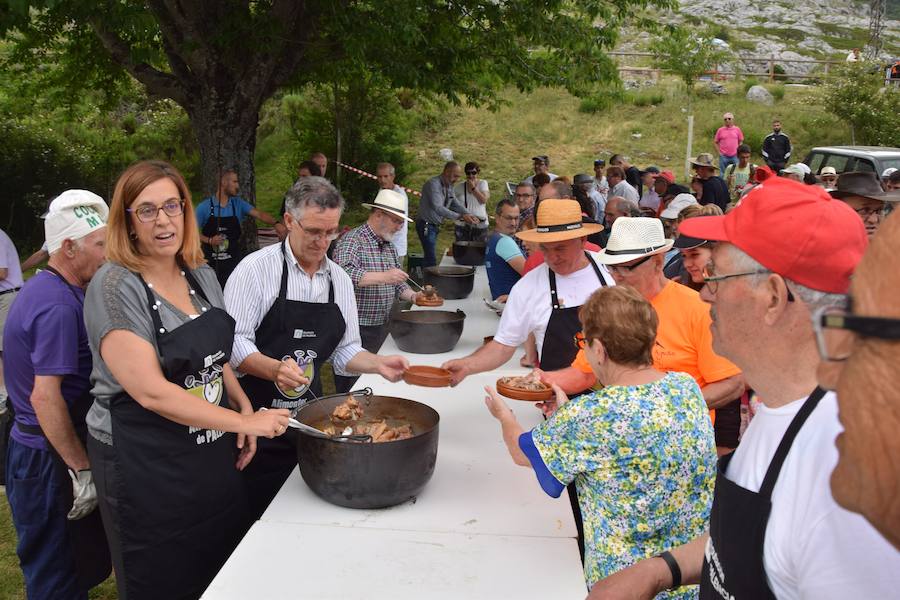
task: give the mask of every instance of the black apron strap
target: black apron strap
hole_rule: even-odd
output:
[[[212,305],[202,287],[194,276],[190,269],[181,263],[180,266],[184,272],[184,275],[191,288],[196,291],[207,304]]]
[[[553,270],[548,268],[550,285],[551,301],[551,305],[554,310],[556,310],[560,308],[558,297],[556,281],[556,275]],[[599,280],[602,287],[607,287],[607,282],[600,272],[599,268],[588,252],[586,250],[584,254]]]
[[[794,418],[787,429],[775,453],[767,471],[759,491],[759,495],[769,500],[787,455],[798,433],[826,392],[818,386],[807,399]]]
[[[601,287],[607,287],[607,283],[605,279],[601,273],[598,266],[587,251],[585,251],[585,255],[592,267],[601,284]]]
[[[136,275],[144,288],[150,310],[151,315],[154,325],[154,333],[158,340],[160,334],[165,333],[165,329],[162,324],[161,318],[159,314],[159,307],[151,289],[149,287],[143,278],[140,273],[135,272]]]
[[[281,275],[280,289],[278,299],[282,301],[286,300],[288,273],[286,257],[286,237],[281,243],[281,250],[283,262],[282,274]]]

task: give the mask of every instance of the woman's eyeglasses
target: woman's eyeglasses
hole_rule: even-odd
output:
[[[128,208],[125,211],[135,214],[140,222],[147,223],[156,221],[158,219],[159,211],[163,211],[168,217],[175,217],[183,214],[184,203],[184,199],[168,199],[161,206],[157,206],[150,204],[143,204],[136,209]]]

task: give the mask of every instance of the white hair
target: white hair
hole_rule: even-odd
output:
[[[811,313],[823,307],[835,307],[844,305],[846,301],[846,295],[826,292],[810,288],[785,277],[785,281],[789,290],[798,297],[808,306]],[[771,271],[736,246],[730,245],[731,257],[736,270],[741,272],[762,270]],[[758,285],[766,275],[766,273],[748,276],[753,285]]]

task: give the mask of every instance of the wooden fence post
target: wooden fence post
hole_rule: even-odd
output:
[[[771,56],[768,62],[769,80],[770,83],[774,83],[775,68],[774,56]]]

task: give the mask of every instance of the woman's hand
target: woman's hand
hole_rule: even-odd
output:
[[[287,409],[271,409],[267,410],[261,410],[252,414],[242,415],[244,424],[242,432],[250,436],[265,437],[270,439],[283,434],[286,430],[288,426],[289,412]]]
[[[243,433],[237,433],[237,448],[240,450],[236,464],[236,468],[241,471],[247,466],[255,455],[257,442],[257,436]],[[241,414],[246,415],[253,415],[253,407],[241,408]]]
[[[554,397],[547,401],[536,403],[536,405],[542,412],[548,418],[562,406],[570,400],[565,393],[556,383],[552,383],[551,387],[554,393]]]
[[[499,396],[493,387],[489,386],[485,386],[484,389],[486,393],[485,403],[494,418],[502,422],[506,419],[514,418],[511,410],[504,400]]]

